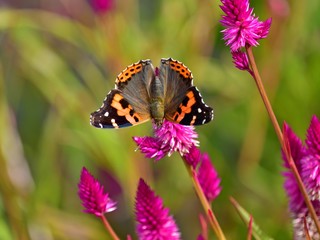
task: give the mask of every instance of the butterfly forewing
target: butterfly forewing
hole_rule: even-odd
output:
[[[91,125],[100,128],[116,128],[127,127],[141,123],[149,120],[149,115],[142,115],[135,112],[132,106],[122,95],[121,90],[115,89],[110,91],[103,103],[101,108],[91,114],[90,121]]]
[[[177,109],[177,108],[184,98],[187,91],[192,85],[192,74],[188,68],[180,62],[177,61],[170,58],[166,59],[161,59],[160,72],[160,78],[163,82],[164,88],[164,97],[165,115],[173,115]]]
[[[115,83],[116,89],[110,91],[105,99],[101,108],[91,114],[90,121],[91,125],[100,128],[120,128],[140,124],[150,119],[149,100],[147,89],[147,86],[151,80],[153,75],[153,68],[150,60],[142,60],[137,63],[130,65],[117,76]]]
[[[116,88],[121,90],[123,96],[132,106],[136,113],[143,116],[150,115],[150,110],[149,101],[150,103],[149,94],[149,86],[152,80],[155,76],[154,73],[154,69],[150,60],[142,60],[137,63],[127,67],[123,72],[119,74],[116,80]]]

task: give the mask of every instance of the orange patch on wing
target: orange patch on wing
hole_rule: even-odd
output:
[[[176,112],[173,117],[174,120],[179,123],[185,116],[185,114],[187,114],[191,112],[192,105],[193,106],[196,102],[196,100],[193,92],[191,91],[190,91],[185,95],[189,98],[186,106],[185,107],[182,103],[179,105],[179,109],[181,109],[181,113],[179,115],[179,112]],[[195,119],[193,119],[191,123],[191,125],[193,125],[195,121]]]
[[[136,124],[142,120],[142,117],[138,114],[134,112],[131,116],[130,114],[131,110],[133,110],[132,106],[129,104],[125,109],[120,102],[123,98],[120,94],[115,94],[113,99],[111,105],[113,108],[117,109],[117,115],[120,116],[126,116],[124,117],[128,120],[127,121],[134,125],[135,124]]]
[[[134,75],[138,73],[142,70],[142,64],[140,63],[136,63],[129,66],[118,75],[116,79],[116,83],[122,82],[126,82],[127,81]]]
[[[193,116],[193,118],[191,122],[190,121],[190,125],[194,125],[195,121],[197,117],[195,116]]]
[[[181,63],[177,61],[170,61],[170,65],[171,69],[172,69],[180,74],[185,78],[192,78],[192,74],[190,70],[185,66]]]

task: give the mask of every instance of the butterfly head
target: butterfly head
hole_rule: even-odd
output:
[[[153,119],[153,123],[156,128],[157,129],[161,128],[163,124],[164,120],[164,118],[160,119]]]

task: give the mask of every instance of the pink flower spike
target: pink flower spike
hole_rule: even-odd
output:
[[[169,150],[168,148],[163,147],[161,142],[156,138],[152,137],[133,137],[133,139],[136,143],[138,146],[138,147],[143,154],[145,154],[145,157],[150,158],[156,158],[154,159],[159,160],[161,159],[166,155],[168,154]]]
[[[154,158],[158,161],[166,155],[171,156],[173,152],[177,151],[182,155],[187,154],[192,146],[197,146],[200,144],[196,139],[198,136],[194,130],[194,126],[185,126],[165,120],[160,128],[154,124],[154,133],[155,137],[133,137],[134,142],[135,141],[142,153],[144,153],[147,158]]]
[[[313,116],[309,127],[307,131],[307,138],[306,143],[309,149],[312,154],[316,154],[320,156],[320,123],[319,119],[315,116]]]
[[[108,212],[114,211],[116,208],[116,202],[112,201],[108,196],[108,193],[104,193],[104,189],[102,185],[95,179],[85,167],[83,167],[81,172],[80,181],[78,185],[78,194],[81,200],[84,207],[84,212],[88,213],[93,214],[99,217]]]
[[[175,123],[165,120],[164,121],[161,127],[159,128],[155,125],[154,124],[155,133],[155,137],[159,139],[162,143],[162,148],[166,148],[170,149],[168,154],[169,156],[175,151],[177,151],[182,155],[189,152],[189,150],[193,145],[198,146],[199,142],[195,139],[199,136],[198,135],[194,130],[194,126],[186,126]]]
[[[226,41],[226,45],[231,47],[231,51],[236,51],[243,47],[247,44],[251,46],[257,46],[260,39],[267,37],[271,24],[271,18],[263,22],[258,19],[253,13],[253,9],[249,5],[249,0],[221,0],[222,5],[220,6],[225,15],[222,16],[221,24],[227,28],[222,31],[224,37],[222,38]]]
[[[217,172],[212,164],[210,159],[207,153],[204,153],[202,157],[202,161],[200,166],[198,170],[198,174],[197,174],[200,185],[208,201],[212,201],[220,194],[221,190],[220,182],[221,182],[220,178],[218,176]]]
[[[315,115],[313,116],[309,127],[307,131],[307,138],[306,143],[308,148],[307,151],[308,155],[301,160],[302,164],[302,170],[301,175],[310,196],[311,200],[315,200],[320,201],[320,122]]]
[[[246,53],[239,50],[235,51],[233,51],[231,52],[233,60],[233,62],[236,68],[247,71],[252,75],[253,75],[253,73],[251,69],[250,69],[248,57]]]
[[[187,164],[191,166],[195,169],[199,163],[202,157],[201,154],[200,150],[197,147],[193,145],[190,149],[188,153],[184,155],[184,158]]]
[[[283,173],[283,175],[285,178],[284,187],[287,193],[289,199],[289,203],[290,211],[294,214],[298,214],[306,211],[307,207],[304,202],[303,197],[299,189],[299,187],[291,170],[287,158],[286,160],[286,155],[282,152],[282,157],[284,161],[284,167],[288,170]],[[297,169],[300,174],[301,171],[301,159],[305,156],[306,152],[305,148],[302,144],[302,142],[285,122],[284,127],[284,138],[289,142],[290,150],[292,157],[295,162]]]
[[[176,240],[180,239],[180,234],[178,228],[175,223],[174,219],[169,214],[169,209],[165,208],[163,205],[162,199],[154,194],[150,187],[145,183],[143,179],[140,179],[138,186],[136,198],[135,209],[136,219],[138,223],[136,229],[140,240],[150,240],[157,239],[161,240],[167,239]]]
[[[314,125],[314,117],[308,130],[307,141],[307,147],[303,146],[302,142],[294,133],[287,124],[284,124],[284,140],[289,143],[291,154],[301,178],[305,185],[318,218],[320,217],[319,185],[320,179],[320,173],[319,169],[320,163],[319,154],[318,156],[311,151],[311,146],[315,146],[308,141],[314,137],[310,137],[310,131],[312,136],[318,135],[316,128]],[[284,166],[289,170],[283,173],[285,180],[284,187],[287,193],[289,200],[289,205],[293,220],[294,234],[294,239],[305,239],[304,219],[306,220],[308,229],[311,239],[319,239],[320,236],[309,212],[294,176],[289,166],[288,160],[286,159],[285,154],[281,154],[284,160]]]
[[[95,12],[99,14],[104,14],[111,11],[114,6],[114,1],[112,0],[89,0],[89,3],[92,7]]]

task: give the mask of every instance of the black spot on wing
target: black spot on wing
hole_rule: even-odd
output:
[[[188,96],[186,96],[182,102],[183,107],[184,106],[187,106],[189,100],[190,100]]]
[[[194,86],[190,88],[189,88],[187,92],[192,91],[195,97],[196,102],[195,104],[191,106],[191,111],[190,113],[186,113],[184,117],[179,123],[183,125],[201,125],[205,124],[209,122],[213,119],[213,109],[205,104],[200,93],[197,88]]]
[[[123,108],[127,108],[129,105],[128,101],[124,100],[126,99],[121,99],[119,102]]]
[[[183,119],[179,122],[179,124],[186,125],[191,125],[192,119],[193,121],[193,116],[192,112],[187,114],[186,114]]]

